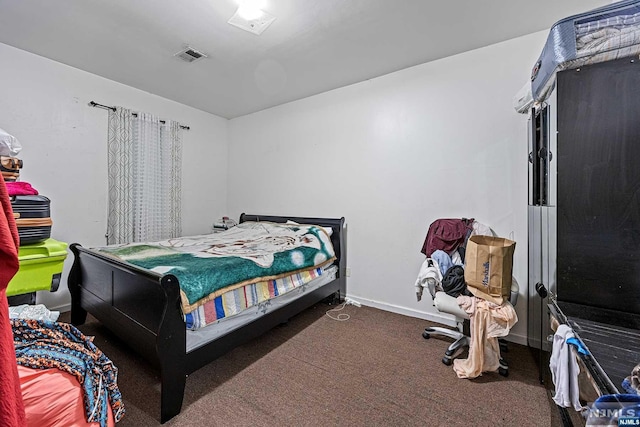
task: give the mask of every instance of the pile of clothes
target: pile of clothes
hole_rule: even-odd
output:
[[[464,266],[466,245],[469,238],[473,235],[492,235],[491,228],[472,219],[462,218],[460,219],[442,219],[434,221],[430,226],[421,251],[427,257],[421,267],[415,284],[417,301],[421,300],[424,288],[427,287],[433,297],[436,291],[443,291],[454,298],[460,295],[473,296],[466,288],[464,277]]]
[[[456,299],[458,306],[469,316],[471,333],[468,359],[455,359],[452,366],[459,378],[476,378],[484,372],[494,372],[500,369],[500,350],[498,338],[506,336],[518,320],[515,310],[509,301],[498,304],[476,296],[467,288],[464,275],[464,265],[466,248],[469,238],[474,235],[489,236],[494,235],[489,227],[472,219],[460,218],[462,219],[442,219],[434,221],[430,226],[421,251],[427,257],[421,266],[415,285],[416,296],[418,301],[422,300],[423,291],[426,287],[434,299],[437,292],[443,292]]]

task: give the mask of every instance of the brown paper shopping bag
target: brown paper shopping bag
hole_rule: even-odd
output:
[[[477,235],[469,237],[465,254],[465,281],[470,292],[476,296],[501,305],[504,301],[509,299],[512,280],[513,258],[516,242],[507,239],[498,237]]]

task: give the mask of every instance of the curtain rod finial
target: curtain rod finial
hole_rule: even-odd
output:
[[[92,107],[96,107],[110,110],[115,112],[116,111],[116,107],[103,105],[101,104],[99,104],[93,101],[91,101],[87,104]]]

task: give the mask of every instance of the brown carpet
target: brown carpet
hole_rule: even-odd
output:
[[[548,392],[539,382],[535,358],[528,348],[511,343],[505,356],[511,368],[507,379],[495,373],[487,373],[474,380],[458,379],[452,368],[441,364],[441,358],[451,340],[447,338],[422,339],[421,333],[428,322],[371,308],[347,306],[343,311],[352,317],[344,322],[334,321],[324,314],[330,306],[318,304],[252,342],[236,349],[188,376],[182,412],[164,425],[171,426],[317,426],[338,425],[361,426],[557,426],[558,419],[549,403]],[[119,386],[124,398],[126,414],[118,426],[159,426],[159,383],[156,371],[90,316],[88,322],[80,328],[86,334],[95,336],[95,342],[119,368]],[[68,322],[68,312],[59,319]]]

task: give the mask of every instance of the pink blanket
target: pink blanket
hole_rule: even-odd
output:
[[[82,389],[76,378],[65,372],[55,369],[35,369],[22,366],[18,366],[18,370],[26,415],[27,427],[69,426],[88,427],[99,427],[99,423],[87,423],[85,414]],[[114,426],[115,422],[111,411],[109,411],[107,425]]]

